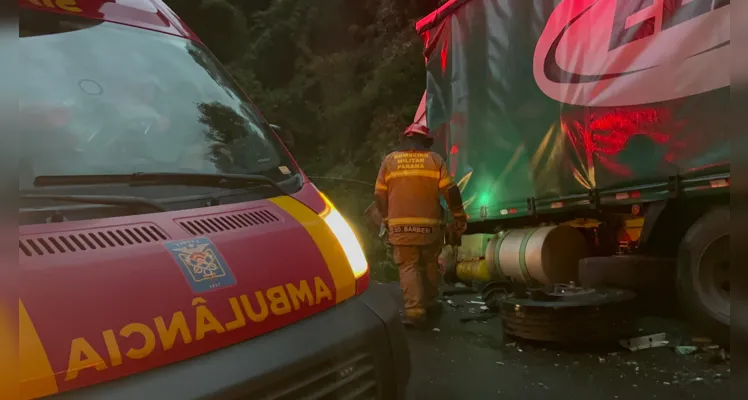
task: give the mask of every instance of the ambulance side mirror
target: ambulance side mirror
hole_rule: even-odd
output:
[[[277,125],[270,124],[271,127],[278,136],[289,150],[293,148],[295,143],[293,135],[288,131],[284,129]]]

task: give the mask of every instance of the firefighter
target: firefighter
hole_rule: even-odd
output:
[[[433,140],[427,127],[416,123],[409,126],[404,132],[398,149],[386,156],[380,168],[375,187],[375,203],[386,224],[388,241],[393,250],[393,258],[399,269],[400,283],[405,302],[403,321],[409,327],[424,328],[429,317],[441,311],[441,304],[437,299],[440,274],[438,260],[444,241],[444,211],[440,203],[440,195],[445,197],[454,221],[447,230],[459,236],[465,231],[466,217],[460,192],[447,170],[445,161],[441,156],[430,150]]]

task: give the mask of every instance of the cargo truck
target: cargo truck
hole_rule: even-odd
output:
[[[448,278],[465,281],[509,281],[534,287],[575,282],[589,285],[604,284],[631,288],[654,295],[654,302],[672,301],[716,341],[728,342],[730,321],[729,236],[730,145],[728,135],[729,86],[728,57],[730,46],[730,0],[450,0],[415,25],[423,41],[427,75],[426,89],[415,120],[427,124],[436,137],[435,150],[443,154],[462,191],[470,227],[452,257]]]

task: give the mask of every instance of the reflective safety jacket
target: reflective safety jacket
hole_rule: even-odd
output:
[[[394,245],[425,245],[443,239],[444,214],[440,202],[440,195],[444,195],[453,217],[457,220],[466,218],[459,189],[447,170],[445,161],[440,155],[426,149],[412,148],[393,152],[386,156],[380,168],[375,187],[375,197],[377,206],[387,225],[389,242]]]

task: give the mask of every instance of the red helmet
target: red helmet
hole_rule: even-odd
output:
[[[429,128],[425,126],[418,123],[413,123],[404,130],[403,135],[407,137],[410,136],[422,136],[429,139],[432,139]]]

